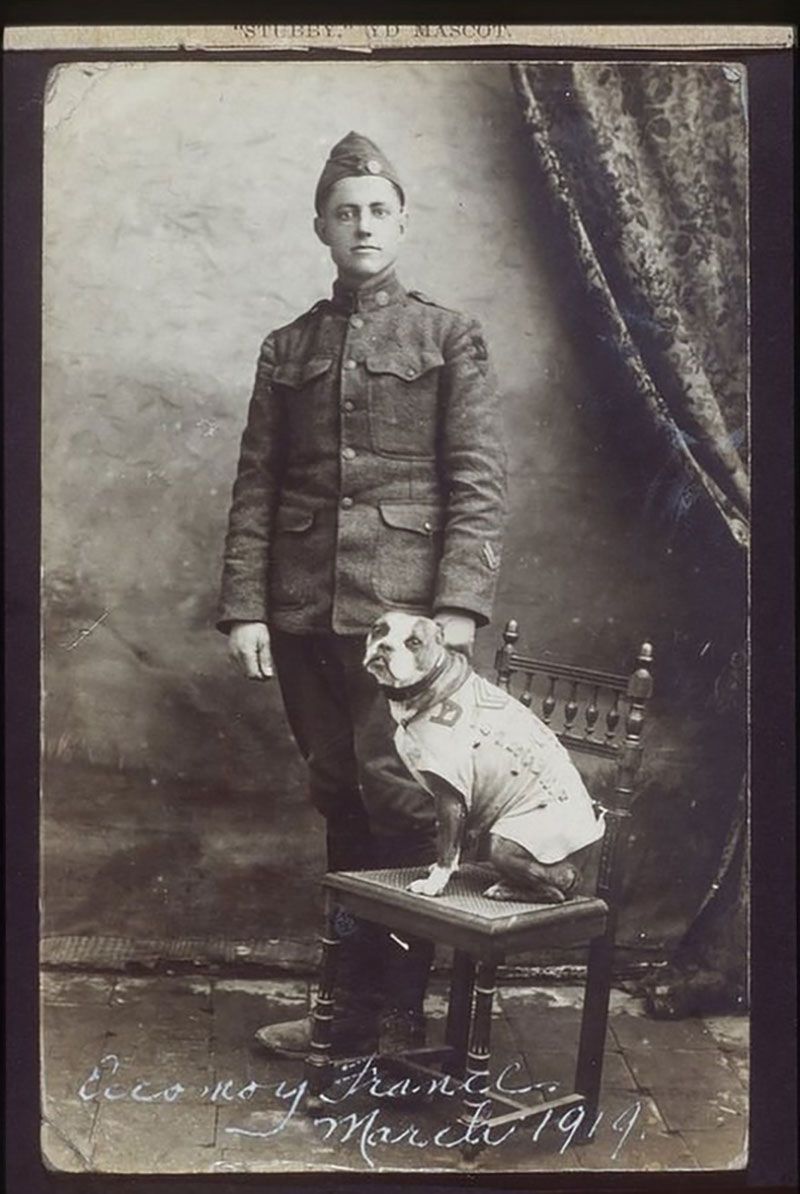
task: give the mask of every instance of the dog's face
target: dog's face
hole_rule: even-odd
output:
[[[441,627],[431,619],[402,611],[387,611],[380,616],[368,634],[363,666],[384,686],[403,687],[415,683],[430,673],[442,655],[443,639]]]

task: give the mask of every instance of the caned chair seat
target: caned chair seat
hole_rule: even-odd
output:
[[[445,893],[437,897],[422,897],[407,891],[408,883],[427,874],[427,867],[332,873],[323,878],[323,889],[354,915],[371,920],[395,931],[449,945],[481,960],[499,962],[509,955],[543,947],[582,944],[604,931],[608,912],[607,903],[598,897],[577,896],[560,905],[518,901],[499,901],[488,898],[482,893],[497,876],[491,868],[467,863],[451,880]]]

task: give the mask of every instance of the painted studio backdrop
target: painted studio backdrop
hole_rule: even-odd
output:
[[[316,882],[322,870],[322,825],[305,801],[303,767],[287,729],[277,689],[239,679],[213,626],[223,538],[239,443],[261,338],[329,293],[333,267],[312,232],[314,186],[330,146],[353,127],[384,146],[406,183],[412,221],[398,272],[405,284],[482,320],[502,390],[510,458],[510,516],[494,626],[481,632],[477,663],[488,675],[503,622],[515,616],[528,649],[611,670],[630,666],[643,639],[654,643],[656,692],[645,782],[632,822],[620,953],[626,957],[668,957],[679,947],[739,850],[745,749],[743,702],[745,481],[744,79],[722,65],[632,67],[552,64],[514,68],[505,63],[208,63],[71,64],[52,75],[45,110],[43,521],[45,640],[43,867],[45,958],[105,941],[135,952],[137,943],[194,939],[202,957],[235,943],[271,943],[276,961],[306,958],[318,927]]]

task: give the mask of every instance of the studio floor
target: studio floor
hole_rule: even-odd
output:
[[[267,1057],[252,1043],[259,1025],[305,1014],[312,997],[308,981],[160,973],[140,977],[50,969],[42,975],[43,1155],[49,1167],[71,1172],[146,1173],[284,1173],[300,1171],[485,1171],[684,1170],[740,1168],[746,1160],[748,1033],[745,1017],[714,1017],[668,1022],[647,1018],[640,1000],[621,990],[613,991],[600,1117],[590,1142],[576,1143],[575,1117],[554,1119],[539,1132],[531,1125],[495,1135],[474,1160],[463,1159],[454,1097],[402,1105],[387,1099],[393,1079],[376,1080],[368,1062],[344,1076],[330,1092],[326,1108],[310,1117],[301,1108],[302,1065]],[[493,1082],[508,1092],[542,1088],[550,1098],[569,1091],[579,1020],[580,990],[568,985],[539,986],[503,982],[493,1018]],[[427,1000],[431,1039],[442,1038],[446,987],[437,978]]]

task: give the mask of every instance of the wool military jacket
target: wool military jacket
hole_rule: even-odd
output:
[[[505,459],[494,381],[480,327],[475,321],[404,288],[393,274],[351,292],[336,281],[332,297],[264,339],[242,442],[226,541],[218,626],[225,631],[233,621],[264,621],[281,630],[298,633],[332,630],[341,634],[365,633],[382,608],[393,607],[429,614],[445,606],[472,612],[479,625],[489,620],[499,567],[505,496]]]

